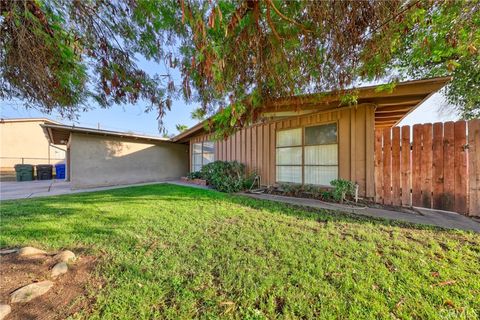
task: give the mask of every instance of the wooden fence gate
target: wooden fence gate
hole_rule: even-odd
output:
[[[380,129],[375,130],[375,201],[384,204],[422,207],[453,211],[472,216],[480,216],[480,119],[475,120],[414,125],[413,130],[408,126]]]

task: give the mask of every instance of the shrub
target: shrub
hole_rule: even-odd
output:
[[[244,190],[249,181],[245,174],[245,165],[235,161],[227,162],[229,161],[216,161],[203,166],[201,171],[201,175],[203,179],[207,180],[210,185],[218,191],[230,193],[236,192]]]
[[[191,172],[187,174],[187,178],[191,180],[196,179],[202,179],[202,176],[200,171],[194,171],[196,172]]]
[[[255,181],[255,176],[256,178],[257,174],[256,172],[253,172],[246,176],[246,179],[245,177],[243,185],[243,190],[245,190],[250,189],[253,185]]]
[[[300,195],[303,191],[303,187],[301,184],[293,183],[282,183],[280,184],[279,185],[279,189],[285,194],[291,196],[296,196]]]
[[[329,200],[333,198],[331,194],[332,192],[324,187],[326,186],[321,186],[309,184],[303,184],[305,185],[294,183],[279,183],[279,189],[286,195],[297,197],[303,197],[307,195],[312,198],[318,199],[319,198],[323,200]]]
[[[331,190],[325,190],[320,193],[320,198],[323,200],[327,201],[331,201],[333,198],[333,194]]]
[[[347,180],[341,179],[335,179],[330,182],[330,183],[334,188],[332,195],[334,199],[335,200],[342,203],[346,198],[346,196],[353,196],[355,191],[355,184],[352,182]]]

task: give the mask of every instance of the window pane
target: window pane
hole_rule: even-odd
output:
[[[204,153],[203,156],[203,165],[207,164],[214,161],[214,154],[212,153]]]
[[[305,146],[305,165],[338,165],[338,144],[330,144],[329,145],[325,145]]]
[[[330,185],[331,181],[338,178],[338,166],[305,166],[305,184],[328,185]]]
[[[309,127],[305,127],[305,145],[310,145],[329,144],[337,142],[337,126],[335,122],[331,124],[324,125]]]
[[[192,160],[193,166],[202,165],[202,155],[200,154],[194,154]]]
[[[277,166],[276,169],[276,178],[277,182],[284,182],[301,183],[302,181],[302,167],[300,166]]]
[[[303,129],[299,128],[298,129],[279,131],[277,133],[277,137],[276,146],[279,147],[293,146],[297,146],[301,145],[302,137],[302,130]]]
[[[208,141],[207,141],[203,143],[203,152],[206,153],[213,153],[214,151],[214,142]]]
[[[194,143],[193,146],[193,153],[201,153],[202,151],[202,143]]]
[[[196,172],[201,170],[202,166],[200,165],[195,165],[194,167],[193,165],[192,172]]]
[[[300,147],[293,147],[291,148],[277,148],[276,151],[276,164],[279,165],[301,165],[302,161],[302,148]]]

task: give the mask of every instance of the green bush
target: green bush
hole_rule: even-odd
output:
[[[329,200],[333,199],[332,192],[327,187],[323,186],[308,184],[304,184],[304,185],[296,183],[282,183],[278,185],[279,188],[285,195],[297,197],[303,197],[308,194],[312,198],[324,200]]]
[[[192,180],[195,179],[202,179],[202,176],[200,171],[194,171],[196,172],[191,172],[187,174],[187,178]]]
[[[230,193],[241,191],[249,187],[248,183],[252,183],[252,178],[246,177],[245,170],[245,165],[235,161],[216,161],[203,166],[201,172],[201,176],[214,188],[219,191]]]
[[[330,183],[334,188],[332,195],[334,199],[335,200],[342,203],[346,198],[348,196],[353,196],[355,191],[355,185],[352,181],[341,179],[335,179],[330,182]]]

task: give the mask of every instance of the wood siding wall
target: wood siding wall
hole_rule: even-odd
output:
[[[260,175],[262,185],[273,185],[276,181],[276,158],[276,131],[326,123],[337,122],[338,130],[339,177],[353,181],[359,184],[359,191],[362,196],[374,197],[374,107],[369,105],[361,105],[350,108],[301,116],[254,125],[243,129],[226,139],[215,143],[215,160],[231,161],[236,160],[246,165],[249,172],[255,171]],[[195,136],[190,141],[190,156],[192,151],[192,143],[211,140],[210,134]]]

